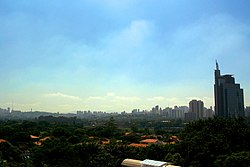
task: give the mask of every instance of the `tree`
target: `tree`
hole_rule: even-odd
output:
[[[22,160],[21,153],[22,153],[20,149],[17,148],[19,147],[14,146],[8,142],[2,142],[4,143],[0,143],[0,157],[1,163],[5,163],[10,165],[11,166],[15,166],[15,165],[23,163],[23,158]]]
[[[192,122],[186,126],[180,137],[182,140],[177,146],[179,145],[178,151],[185,160],[185,165],[187,166],[191,165],[196,166],[214,166],[214,162],[218,159],[216,158],[220,156],[226,155],[230,153],[238,152],[250,149],[249,141],[250,139],[250,127],[244,119],[240,118],[219,118],[215,117],[214,119],[202,120]]]
[[[215,162],[215,166],[222,167],[233,167],[237,166],[244,167],[248,167],[250,163],[250,151],[246,152],[242,151],[244,152],[233,153],[228,155],[223,155],[218,158]]]
[[[56,127],[56,128],[52,130],[52,135],[55,137],[68,137],[69,136],[69,132],[66,128],[60,127]]]

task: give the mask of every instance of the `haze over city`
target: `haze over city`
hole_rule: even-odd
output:
[[[219,63],[221,72],[233,74],[244,90],[245,106],[250,106],[250,72],[249,68],[250,56],[250,21],[249,0],[238,1],[214,0],[201,1],[197,0],[119,0],[95,0],[55,1],[43,0],[34,1],[30,0],[23,1],[15,0],[0,0],[0,24],[0,74],[1,80],[0,93],[0,108],[12,107],[25,111],[32,109],[41,111],[62,112],[81,110],[98,110],[110,112],[129,111],[135,108],[148,109],[156,105],[167,107],[187,105],[190,100],[197,99],[204,101],[206,107],[214,106],[213,92],[215,60]]]

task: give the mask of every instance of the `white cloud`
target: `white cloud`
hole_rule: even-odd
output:
[[[183,100],[186,100],[187,106],[188,104],[191,100],[200,100],[204,102],[204,106],[210,107],[208,106],[213,106],[214,100],[214,98],[212,97],[187,97]]]
[[[76,96],[69,95],[61,93],[57,92],[59,93],[48,93],[44,95],[47,97],[56,97],[69,99],[74,100],[81,100],[81,98]]]
[[[193,100],[201,100],[201,98],[199,97],[186,97],[185,99],[190,101]]]
[[[91,96],[86,99],[88,100],[94,100],[92,101],[99,100],[105,100],[105,97],[99,96]]]
[[[108,103],[113,102],[121,102],[128,101],[126,102],[133,101],[137,101],[141,100],[141,98],[136,96],[115,96],[115,94],[113,93],[109,93],[105,96],[92,96],[87,98],[87,100],[95,101],[104,100]]]
[[[132,21],[129,27],[128,27],[121,32],[120,36],[120,40],[122,40],[128,42],[129,42],[130,45],[135,45],[133,46],[139,45],[143,43],[145,39],[151,35],[153,26],[152,23],[146,20],[134,20],[136,21]]]
[[[157,96],[149,98],[146,100],[151,101],[161,101],[166,100],[166,98],[161,96]]]
[[[141,98],[134,96],[115,96],[115,98],[114,99],[118,101],[137,101],[141,100]]]
[[[108,95],[106,96],[114,96],[115,94],[116,93],[110,92],[106,94]]]
[[[104,48],[102,48],[104,55],[109,56],[115,56],[111,58],[117,57],[117,56],[121,57],[122,56],[127,57],[132,55],[136,55],[134,53],[138,51],[140,51],[138,54],[142,54],[143,53],[139,53],[143,51],[150,40],[151,43],[150,36],[151,38],[154,33],[154,25],[151,21],[147,20],[134,20],[130,22],[130,24],[117,31],[110,34],[105,38],[104,37],[102,42]]]
[[[136,2],[137,4],[138,2],[138,0],[134,1],[136,0],[100,0],[102,1],[98,0],[91,0],[91,2],[93,2],[98,5],[102,5],[100,6],[105,7],[110,11],[111,9],[112,11],[117,13],[121,13],[121,11],[124,11],[134,6]]]
[[[232,58],[236,58],[236,53],[249,52],[249,50],[245,47],[247,42],[250,40],[245,37],[250,33],[250,28],[245,25],[229,15],[218,14],[213,16],[207,17],[203,17],[199,20],[188,25],[181,27],[173,34],[172,38],[173,52],[177,53],[178,57],[180,56],[185,57],[189,60],[196,61],[198,60],[206,63],[205,59],[210,60],[208,59],[223,58],[227,59]],[[180,53],[176,52],[179,48]]]

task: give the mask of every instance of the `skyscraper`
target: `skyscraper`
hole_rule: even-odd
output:
[[[240,84],[236,84],[235,81],[234,77],[231,75],[220,75],[220,72],[219,67],[217,61],[216,62],[216,68],[214,73],[215,77],[214,91],[215,105],[215,114],[216,116],[227,117],[235,117],[244,116],[244,106],[243,89],[240,88]]]
[[[196,120],[204,118],[203,117],[204,105],[203,101],[200,100],[196,101],[198,100],[193,100],[189,102],[189,112],[195,113],[196,115]]]

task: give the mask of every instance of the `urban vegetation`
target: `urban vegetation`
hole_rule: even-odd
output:
[[[214,118],[186,123],[181,120],[169,120],[167,121],[162,118],[120,117],[106,117],[95,119],[60,118],[58,117],[44,116],[37,119],[27,120],[2,120],[0,123],[0,166],[48,167],[69,167],[67,166],[81,167],[85,166],[92,167],[119,167],[124,159],[128,158],[141,160],[148,159],[171,162],[176,165],[185,166],[216,166],[220,167],[243,166],[248,166],[250,163],[250,129],[249,120],[241,118]],[[136,147],[129,145],[132,143],[139,143],[144,138],[157,139],[159,142],[147,145],[146,147]]]

